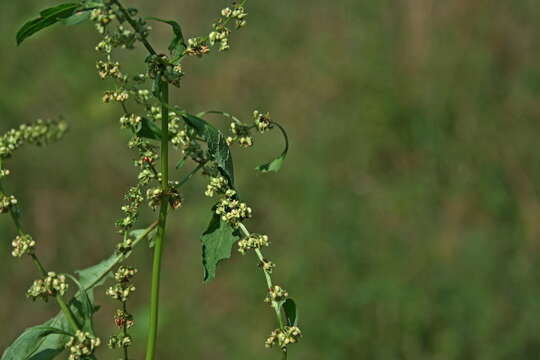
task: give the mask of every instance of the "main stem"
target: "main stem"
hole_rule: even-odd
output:
[[[149,327],[147,345],[146,360],[154,360],[156,346],[158,327],[159,297],[163,244],[165,236],[168,207],[168,193],[169,189],[168,168],[168,140],[169,136],[168,125],[169,119],[168,110],[165,104],[168,104],[168,85],[165,81],[160,81],[160,99],[162,103],[161,112],[162,121],[161,144],[161,185],[162,195],[157,234],[154,249],[150,308]]]

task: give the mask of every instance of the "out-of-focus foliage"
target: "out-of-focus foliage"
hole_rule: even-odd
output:
[[[234,157],[250,165],[237,170],[237,182],[257,215],[249,228],[267,231],[274,243],[271,256],[280,266],[274,276],[294,292],[305,337],[292,353],[292,359],[397,359],[486,360],[535,358],[540,350],[540,158],[536,151],[540,130],[540,3],[535,0],[508,1],[364,0],[323,1],[313,0],[267,2],[252,0],[248,28],[235,36],[230,53],[186,62],[184,86],[173,94],[175,101],[193,113],[217,107],[248,118],[254,108],[271,111],[273,118],[288,127],[291,146],[286,164],[280,173],[260,174],[256,182],[246,173],[259,164],[235,150]],[[8,185],[21,199],[27,225],[38,242],[42,260],[57,271],[68,271],[93,264],[108,255],[117,241],[113,225],[120,212],[121,194],[134,181],[129,149],[120,142],[127,137],[118,130],[118,111],[99,102],[106,85],[95,76],[94,67],[96,35],[88,24],[69,28],[53,28],[36,35],[16,49],[14,36],[19,25],[45,6],[41,0],[2,1],[1,5],[0,130],[40,117],[64,116],[72,125],[66,140],[43,151],[24,149],[11,166],[14,170]],[[194,358],[201,359],[274,359],[276,353],[260,349],[274,322],[261,297],[261,273],[255,270],[252,257],[237,257],[219,269],[225,275],[207,285],[202,284],[199,234],[206,228],[208,203],[200,200],[204,183],[186,188],[186,206],[170,220],[171,236],[166,245],[160,359]],[[36,273],[10,258],[9,244],[14,234],[8,219],[0,219],[1,350],[25,327],[40,323],[56,311],[53,304],[46,310],[22,299]],[[206,31],[225,1],[173,0],[145,1],[133,1],[147,13],[174,19],[182,18],[185,37]],[[136,286],[148,289],[150,253],[137,250],[135,260],[142,264]],[[271,158],[279,137],[257,141],[254,149],[260,159]],[[166,52],[171,28],[156,23],[153,38]],[[105,307],[97,314],[97,326],[109,326],[112,309]],[[144,325],[147,310],[140,306],[135,319]],[[113,359],[115,355],[102,349],[100,359]],[[146,326],[136,326],[140,340]]]

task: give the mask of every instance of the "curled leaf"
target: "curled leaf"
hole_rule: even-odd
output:
[[[276,125],[280,130],[284,138],[285,144],[285,148],[280,156],[268,163],[263,164],[256,167],[256,171],[257,170],[264,173],[274,171],[272,172],[276,172],[280,170],[283,165],[285,159],[287,155],[289,147],[288,137],[286,131],[281,125],[276,122],[272,122],[272,124]]]

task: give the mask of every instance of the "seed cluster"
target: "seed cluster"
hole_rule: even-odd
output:
[[[68,284],[66,283],[66,279],[64,275],[58,275],[54,272],[48,272],[46,277],[34,281],[32,285],[27,292],[27,296],[34,300],[41,297],[44,301],[48,301],[48,297],[53,297],[57,295],[63,296],[68,288]]]
[[[77,330],[74,336],[69,339],[65,346],[65,347],[69,352],[68,360],[78,360],[89,359],[96,349],[96,348],[100,346],[101,342],[99,338],[92,335],[88,332]]]

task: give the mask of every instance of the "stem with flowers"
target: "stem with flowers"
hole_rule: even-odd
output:
[[[53,359],[65,351],[69,360],[96,359],[96,350],[102,343],[92,321],[99,307],[95,304],[94,291],[106,283],[111,274],[114,280],[104,292],[119,304],[112,317],[116,332],[109,336],[107,343],[111,349],[118,349],[124,360],[134,357],[129,349],[134,341],[130,332],[136,321],[135,316],[129,312],[129,299],[137,289],[133,281],[139,269],[126,264],[134,248],[145,239],[153,250],[151,282],[149,289],[149,320],[145,360],[159,359],[158,338],[162,258],[168,217],[184,206],[181,188],[197,174],[209,179],[204,195],[215,199],[208,227],[201,236],[204,282],[214,280],[220,262],[231,257],[234,244],[242,255],[253,251],[265,278],[266,300],[276,315],[277,325],[265,342],[266,347],[276,347],[280,349],[282,359],[287,359],[289,346],[297,342],[302,335],[298,325],[296,303],[283,288],[272,280],[275,264],[263,256],[263,248],[270,245],[269,236],[249,232],[245,224],[253,215],[251,207],[241,199],[236,187],[231,147],[250,148],[254,145],[254,134],[263,134],[276,129],[284,136],[285,148],[278,157],[257,167],[257,171],[264,173],[280,171],[288,152],[288,138],[284,128],[266,112],[254,111],[251,119],[245,123],[238,117],[222,111],[203,111],[196,115],[171,103],[170,87],[181,87],[185,75],[182,60],[191,56],[202,58],[216,50],[220,52],[229,50],[232,23],[237,30],[246,26],[246,0],[224,8],[208,34],[185,39],[181,25],[177,21],[140,16],[137,9],[125,6],[120,0],[81,0],[46,9],[36,18],[26,23],[17,34],[18,45],[45,27],[60,23],[68,26],[91,21],[102,38],[94,48],[101,56],[96,65],[99,78],[112,81],[113,87],[104,93],[102,102],[119,104],[123,112],[119,120],[120,127],[132,135],[127,146],[135,152],[133,165],[139,170],[135,183],[124,194],[125,204],[121,206],[122,216],[116,223],[119,240],[112,255],[94,266],[76,271],[76,275],[47,272],[35,253],[36,241],[21,229],[19,201],[4,190],[1,180],[10,173],[2,166],[22,144],[46,145],[60,139],[67,130],[64,122],[42,121],[24,125],[0,137],[0,212],[10,214],[17,231],[12,255],[18,258],[27,256],[35,263],[43,277],[35,281],[26,295],[33,300],[55,298],[60,309],[59,313],[47,322],[27,329],[6,350],[0,360],[39,358],[43,360]],[[131,50],[141,45],[149,52],[137,74],[127,74],[115,55],[117,50]],[[169,26],[173,32],[167,55],[156,50],[149,41],[149,20]],[[151,225],[138,229],[140,213],[146,209],[156,212],[155,220]],[[223,130],[204,118],[210,115],[218,116],[228,121],[228,130]],[[177,156],[176,168],[169,168],[169,159]],[[76,287],[69,293],[68,278]]]

